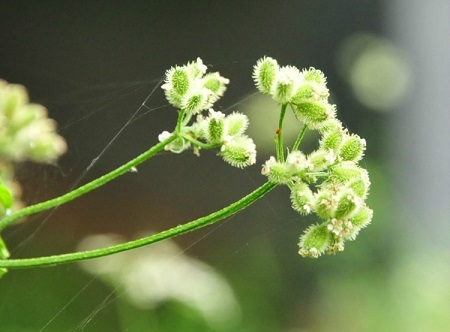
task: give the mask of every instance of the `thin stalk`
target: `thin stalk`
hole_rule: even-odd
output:
[[[188,134],[181,134],[181,137],[191,142],[194,146],[199,147],[206,150],[207,149],[211,149],[221,146],[217,144],[209,144],[201,142],[192,137]]]
[[[40,267],[44,266],[57,265],[78,261],[101,257],[133,249],[158,242],[165,239],[173,238],[179,235],[184,234],[217,222],[233,215],[247,207],[265,195],[277,185],[269,182],[267,182],[238,201],[228,206],[209,215],[190,222],[153,235],[136,240],[117,245],[95,250],[73,253],[34,258],[4,260],[0,260],[0,268],[8,268],[12,269]]]
[[[292,148],[292,151],[296,151],[299,147],[302,140],[305,134],[307,129],[307,125],[305,124],[304,124],[302,129],[297,138]]]
[[[282,131],[283,127],[283,123],[286,111],[287,105],[289,104],[283,104],[281,110],[280,114],[279,123],[277,131],[277,138],[276,142],[277,152],[277,157],[278,161],[283,162],[284,162],[284,151]]]
[[[172,135],[165,140],[157,144],[145,152],[125,164],[110,172],[90,182],[59,197],[26,207],[0,220],[0,231],[4,229],[17,220],[26,216],[30,215],[56,207],[71,201],[78,197],[87,193],[101,186],[127,172],[132,168],[147,160],[165,148],[164,147],[178,137],[176,135]]]

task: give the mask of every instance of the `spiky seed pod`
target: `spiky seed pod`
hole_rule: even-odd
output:
[[[299,72],[297,68],[292,66],[285,66],[287,67],[282,67],[279,71],[277,79],[272,96],[274,100],[281,104],[291,103],[293,97],[295,92],[298,85],[299,77]]]
[[[314,151],[310,154],[307,156],[308,163],[313,166],[311,167],[313,171],[319,171],[323,170],[327,168],[335,162],[336,158],[334,152],[331,150],[317,149],[319,150]]]
[[[344,161],[350,161],[357,162],[363,157],[366,146],[366,141],[355,134],[350,135],[346,135],[340,148],[339,157]]]
[[[332,235],[327,228],[327,225],[324,223],[322,224],[311,225],[304,233],[300,238],[299,247],[300,247],[299,254],[305,257],[317,258],[318,257],[329,249],[332,239]]]
[[[292,204],[293,209],[303,215],[307,215],[312,212],[315,205],[315,199],[313,194],[311,190],[307,184],[303,182],[297,182],[291,189],[291,194],[290,196]]]
[[[279,70],[279,66],[276,60],[269,57],[265,57],[260,59],[254,67],[253,74],[253,78],[257,87],[259,91],[265,94],[272,94],[275,85],[277,80]]]
[[[245,136],[235,136],[228,142],[222,145],[221,150],[219,154],[223,159],[225,161],[231,165],[238,168],[243,168],[252,165],[256,162],[256,147],[252,139]]]
[[[334,117],[335,109],[334,111],[334,106],[326,102],[320,101],[303,101],[296,104],[295,103],[293,109],[295,114],[298,119],[302,121],[306,124],[312,129],[319,129],[324,122]]]
[[[249,121],[247,116],[241,113],[235,112],[233,112],[225,118],[225,121],[227,129],[227,135],[230,136],[236,136],[243,135],[246,130],[248,127]]]

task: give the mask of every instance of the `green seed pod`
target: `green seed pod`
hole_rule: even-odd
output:
[[[294,112],[297,118],[312,128],[316,128],[320,127],[323,122],[329,119],[333,116],[332,107],[330,104],[320,101],[309,101],[307,102],[301,102],[297,104],[294,104]]]
[[[299,72],[296,67],[288,66],[280,68],[274,90],[272,96],[274,100],[281,104],[291,103],[293,98],[299,77]]]
[[[247,128],[249,123],[248,117],[245,115],[241,113],[235,112],[233,112],[225,118],[225,121],[227,129],[227,135],[232,136],[236,136],[243,135]]]
[[[287,184],[293,180],[293,174],[291,165],[290,165],[286,163],[274,162],[270,167],[268,175],[269,181],[279,184]]]
[[[370,181],[366,175],[367,175],[367,171],[362,173],[364,174],[359,178],[357,178],[351,179],[347,186],[354,191],[357,196],[364,200],[367,198],[369,190],[370,185]]]
[[[311,190],[307,184],[303,182],[297,182],[291,189],[291,194],[290,196],[292,204],[293,209],[303,215],[307,215],[311,213],[313,208],[315,205],[315,199],[313,194]]]
[[[336,210],[334,217],[338,219],[349,218],[358,211],[363,206],[363,201],[354,193],[352,189],[345,189],[338,195],[338,202]]]
[[[320,141],[320,147],[323,149],[327,150],[331,150],[335,152],[335,154],[337,154],[342,143],[344,134],[341,128],[335,128],[330,130],[329,130],[323,134],[323,136]]]
[[[363,156],[366,148],[366,141],[355,134],[348,136],[344,137],[344,140],[340,148],[340,152],[339,154],[340,158],[344,161],[352,161],[356,162],[360,160]]]
[[[326,187],[322,187],[319,191],[315,196],[315,203],[314,210],[318,216],[325,220],[333,218],[334,219],[338,204],[337,197],[334,190],[329,189]]]
[[[168,80],[172,86],[173,89],[175,93],[182,97],[183,96],[189,91],[190,83],[190,79],[186,69],[183,67],[176,67],[171,74],[170,78],[168,78]]]
[[[260,59],[254,67],[253,78],[259,91],[266,94],[271,94],[274,88],[275,82],[276,84],[279,68],[277,61],[269,57],[265,57]]]
[[[304,83],[299,86],[294,94],[294,95],[291,100],[292,105],[293,104],[297,104],[311,100],[313,100],[315,95],[315,89],[312,83]]]
[[[323,72],[312,67],[308,68],[310,69],[304,69],[302,72],[303,77],[305,81],[314,82],[320,85],[326,86],[327,81],[325,76]]]
[[[208,128],[208,135],[207,135],[209,143],[214,144],[222,144],[224,138],[225,132],[225,123],[224,119],[218,118],[211,118],[209,119]]]
[[[307,159],[310,165],[312,165],[312,170],[315,171],[321,171],[326,169],[335,162],[336,158],[335,155],[332,150],[329,150],[319,149],[315,151],[308,155]]]
[[[239,168],[243,168],[252,165],[256,162],[256,147],[252,139],[245,136],[235,136],[232,140],[223,145],[219,154],[224,161],[235,167]]]
[[[185,109],[187,113],[195,114],[200,112],[211,107],[212,106],[211,97],[212,94],[210,90],[204,88],[197,91],[191,95],[188,94],[182,103],[181,108]]]
[[[365,227],[370,224],[371,221],[373,216],[373,210],[368,207],[364,204],[359,210],[359,211],[352,216],[349,220],[354,226],[360,229]]]
[[[305,257],[317,258],[326,251],[330,246],[332,239],[332,234],[328,231],[327,226],[325,223],[310,226],[300,238],[299,247],[300,247],[299,254]]]
[[[203,77],[204,87],[211,91],[214,95],[216,100],[223,95],[226,89],[226,84],[228,84],[229,80],[221,76],[218,72],[208,74]]]
[[[365,180],[365,181],[369,181],[367,171],[354,163],[355,162],[345,161],[347,162],[342,162],[332,166],[329,168],[330,174],[330,180],[335,183],[347,183],[352,180],[356,178],[361,178]]]

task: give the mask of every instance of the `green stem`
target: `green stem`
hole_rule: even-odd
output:
[[[177,135],[172,135],[165,140],[157,144],[145,152],[125,164],[114,170],[70,192],[56,198],[50,200],[26,207],[0,220],[0,231],[4,229],[17,220],[26,216],[31,215],[46,210],[62,205],[101,186],[127,172],[132,168],[147,160],[162,150],[168,144],[177,138]]]
[[[278,161],[283,162],[284,162],[284,153],[283,140],[282,133],[283,123],[286,111],[287,105],[289,104],[283,104],[281,110],[280,114],[279,123],[277,131],[277,139],[276,143],[277,149],[277,157]]]
[[[305,124],[304,124],[302,129],[297,138],[292,148],[292,151],[296,151],[299,147],[302,140],[305,134],[307,129],[307,125]]]
[[[190,222],[153,235],[136,240],[105,248],[88,251],[43,257],[20,259],[0,260],[0,268],[29,268],[62,264],[95,258],[105,256],[155,243],[165,239],[172,238],[214,223],[231,216],[242,210],[262,197],[278,185],[267,182],[238,201],[228,206],[209,215]]]
[[[194,146],[199,147],[206,150],[207,149],[211,149],[221,146],[217,144],[209,144],[201,142],[187,134],[181,134],[181,137],[191,142]]]
[[[179,112],[178,118],[177,120],[176,131],[175,129],[176,134],[180,134],[183,126],[183,120],[185,120],[185,115],[186,113],[184,109],[181,109]],[[190,120],[190,117],[189,118]]]

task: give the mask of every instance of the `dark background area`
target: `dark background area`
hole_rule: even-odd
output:
[[[327,75],[333,101],[337,104],[339,116],[350,130],[364,137],[368,143],[365,165],[369,170],[373,184],[369,204],[375,211],[374,223],[339,255],[312,260],[303,259],[297,253],[298,237],[313,220],[300,217],[290,208],[289,192],[281,188],[237,216],[219,224],[176,239],[182,253],[206,262],[222,273],[231,286],[241,307],[242,317],[232,326],[213,327],[197,316],[195,310],[171,300],[152,309],[135,308],[124,299],[122,285],[119,291],[99,276],[88,275],[75,264],[44,269],[10,271],[0,282],[0,330],[15,331],[397,331],[444,331],[449,321],[444,313],[449,309],[447,275],[448,247],[429,249],[428,243],[433,241],[433,232],[419,246],[424,254],[414,258],[411,249],[422,224],[414,222],[406,233],[401,229],[414,213],[415,200],[403,194],[419,187],[408,187],[414,173],[405,170],[403,162],[415,169],[407,149],[397,145],[392,138],[409,135],[395,130],[408,103],[403,100],[386,112],[377,112],[358,97],[339,65],[339,56],[343,43],[355,34],[366,33],[386,39],[409,55],[410,68],[422,68],[406,37],[415,32],[396,33],[394,7],[383,1],[136,1],[130,2],[0,1],[0,78],[26,86],[32,102],[46,106],[68,143],[69,151],[55,166],[17,165],[17,173],[23,188],[23,199],[30,204],[57,196],[124,163],[156,143],[159,132],[173,129],[177,112],[168,105],[159,86],[166,69],[201,57],[212,71],[218,71],[232,82],[216,108],[226,113],[250,107],[246,98],[255,91],[251,76],[252,67],[264,54],[276,58],[280,64],[320,68]],[[117,233],[129,239],[141,232],[160,231],[210,213],[244,196],[264,181],[259,167],[273,151],[259,151],[257,165],[244,171],[230,168],[210,151],[198,158],[188,152],[181,155],[162,154],[140,166],[139,170],[54,211],[31,217],[1,234],[15,258],[75,251],[80,240],[91,234]],[[262,109],[250,117],[252,132],[261,132],[258,120],[274,109]],[[412,69],[412,86],[405,94],[411,101],[420,87],[416,69]],[[448,213],[430,216],[441,221],[447,229],[439,232],[444,240],[448,231]],[[424,266],[427,251],[440,253]],[[424,14],[425,22],[432,21],[437,10]],[[440,270],[435,279],[420,271]],[[440,306],[433,314],[424,308]],[[273,136],[273,131],[257,135]],[[90,163],[100,156],[91,169]],[[426,290],[417,291],[426,283]]]

